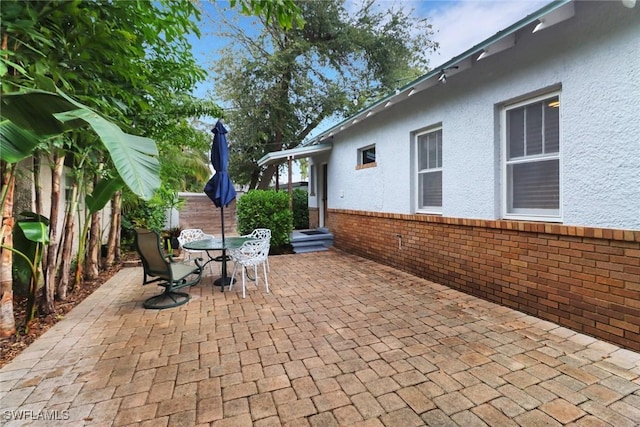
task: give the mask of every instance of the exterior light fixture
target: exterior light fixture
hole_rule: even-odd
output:
[[[564,5],[541,18],[538,20],[540,21],[533,30],[533,33],[550,27],[564,21],[569,19],[575,15],[574,4],[572,2]],[[635,4],[635,0],[623,0],[623,4],[625,4],[625,1],[633,1]]]

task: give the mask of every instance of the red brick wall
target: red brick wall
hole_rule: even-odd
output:
[[[390,214],[330,209],[328,227],[334,235],[334,246],[341,249],[400,269],[479,297],[498,303],[636,351],[640,351],[640,231],[578,227],[555,224],[503,220],[499,221],[446,218],[435,216]]]
[[[221,209],[216,207],[206,194],[198,194],[182,195],[179,197],[185,200],[185,204],[179,212],[179,224],[182,229],[197,228],[202,229],[205,233],[220,237],[222,228],[221,223]],[[224,215],[225,235],[237,234],[236,205],[235,199],[229,206],[224,208]]]

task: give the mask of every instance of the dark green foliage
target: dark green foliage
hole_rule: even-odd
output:
[[[273,190],[251,190],[237,200],[237,206],[238,232],[243,235],[251,233],[255,228],[266,228],[270,229],[272,233],[271,246],[276,247],[282,246],[289,243],[291,233],[293,229],[293,216],[289,208],[289,194],[286,192],[277,192]]]
[[[21,256],[14,255],[12,267],[14,292],[18,295],[28,295],[32,277],[32,270],[29,261],[37,265],[41,262],[42,253],[37,240],[33,240],[26,236],[19,223],[43,223],[42,228],[48,232],[49,219],[45,217],[32,212],[22,212],[19,217],[13,228],[13,248],[25,255],[30,261]]]
[[[298,230],[310,228],[309,227],[308,194],[308,192],[302,189],[293,189],[293,211],[294,229]]]
[[[137,199],[135,203],[123,205],[122,213],[121,246],[125,248],[133,249],[133,245],[136,228],[144,228],[160,232],[164,229],[166,221],[166,208],[158,204],[152,203]]]

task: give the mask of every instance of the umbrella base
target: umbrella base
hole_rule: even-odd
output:
[[[219,286],[223,289],[221,290],[224,291],[224,286],[228,286],[232,283],[232,279],[231,277],[225,276],[226,277],[221,277],[217,279],[214,281],[214,285]],[[235,284],[235,279],[233,281]]]

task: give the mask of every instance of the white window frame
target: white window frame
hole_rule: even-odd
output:
[[[443,173],[443,167],[428,168],[423,170],[420,169],[420,150],[418,141],[420,136],[429,134],[440,131],[442,134],[443,126],[437,126],[423,130],[414,134],[414,142],[413,140],[415,157],[414,162],[414,168],[415,172],[414,176],[415,182],[414,188],[415,194],[415,199],[416,213],[442,215],[442,202],[440,206],[420,206],[420,175],[424,173],[429,173],[438,172]],[[441,158],[442,164],[444,164],[443,151],[444,153],[444,139],[442,135],[442,152],[439,153]],[[444,188],[440,189],[443,193]]]
[[[562,187],[562,160],[561,156],[562,150],[562,120],[561,111],[559,111],[558,136],[558,153],[546,153],[526,156],[526,154],[516,159],[508,160],[508,153],[507,128],[507,112],[513,109],[536,103],[556,97],[557,97],[560,103],[558,108],[562,108],[561,91],[554,91],[520,101],[516,103],[503,105],[500,111],[501,143],[501,161],[502,183],[501,200],[502,198],[502,218],[509,219],[554,222],[562,222],[562,208],[563,204]],[[514,164],[548,160],[557,160],[559,169],[558,186],[558,190],[559,204],[557,212],[545,209],[535,209],[523,210],[519,212],[509,212],[509,186],[508,166]]]

